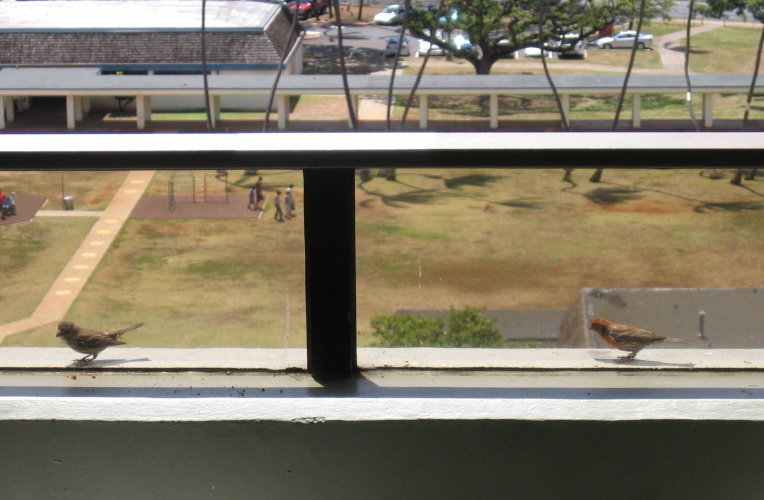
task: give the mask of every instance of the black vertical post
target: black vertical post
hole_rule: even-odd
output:
[[[308,370],[316,378],[350,378],[356,370],[356,283],[355,260],[355,173],[353,169],[334,169],[318,168],[304,170],[304,207],[305,219],[307,338]]]

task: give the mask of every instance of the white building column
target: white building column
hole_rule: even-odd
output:
[[[286,95],[279,95],[277,98],[278,124],[278,129],[283,130],[287,129],[289,121],[289,112],[290,96]]]
[[[220,102],[220,95],[210,94],[210,111],[211,115],[212,127],[215,128],[220,120],[221,107]]]
[[[76,125],[77,107],[77,103],[78,99],[73,95],[66,95],[66,106],[67,128],[69,130],[74,130]]]
[[[136,104],[136,112],[137,126],[138,130],[144,130],[147,122],[150,118],[150,97],[145,95],[138,95],[135,100]]]
[[[632,124],[633,128],[638,129],[641,127],[641,94],[637,93],[632,94]]]
[[[713,93],[703,93],[702,97],[703,105],[703,114],[704,126],[707,128],[712,128],[713,124]]]
[[[6,101],[5,97],[1,97],[3,98],[0,98],[0,130],[5,129],[6,123],[6,114],[5,105]]]
[[[82,112],[83,116],[87,116],[90,112],[91,106],[91,101],[90,97],[84,95],[81,99],[81,104]]]
[[[490,129],[498,129],[498,94],[490,94]]]
[[[419,118],[420,125],[420,129],[427,129],[428,125],[429,112],[428,103],[428,95],[424,94],[419,94],[419,100],[420,120]]]

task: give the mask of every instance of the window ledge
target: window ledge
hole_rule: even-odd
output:
[[[626,353],[612,349],[497,349],[455,348],[359,348],[357,352],[358,365],[361,370],[394,369],[453,370],[605,370],[626,371],[649,370],[764,370],[764,349],[648,349],[641,352],[636,360],[628,363],[617,362],[617,358]],[[307,371],[306,349],[261,349],[227,348],[191,349],[129,347],[125,348],[110,348],[86,369],[130,371],[218,370]],[[83,370],[71,361],[80,355],[67,348],[7,348],[0,348],[0,370]]]
[[[308,424],[335,421],[451,420],[585,420],[608,421],[653,420],[723,420],[764,421],[764,376],[761,350],[717,350],[655,349],[641,353],[644,359],[626,366],[612,361],[617,351],[592,349],[516,350],[464,349],[359,349],[360,374],[351,380],[315,381],[304,369],[304,349],[163,349],[117,348],[106,351],[93,367],[76,368],[67,365],[74,354],[66,348],[1,348],[0,353],[0,420],[167,421],[217,421],[250,420],[283,421]]]

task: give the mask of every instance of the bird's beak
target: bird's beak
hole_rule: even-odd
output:
[[[63,334],[59,329],[56,336],[57,337],[59,337],[63,335]]]

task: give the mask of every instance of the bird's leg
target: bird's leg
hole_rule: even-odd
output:
[[[94,360],[97,355],[91,354],[89,354],[84,357],[75,361],[78,365],[82,365],[89,364]]]
[[[625,356],[621,356],[617,358],[618,362],[625,363],[634,360],[637,353],[637,351],[635,351]]]

